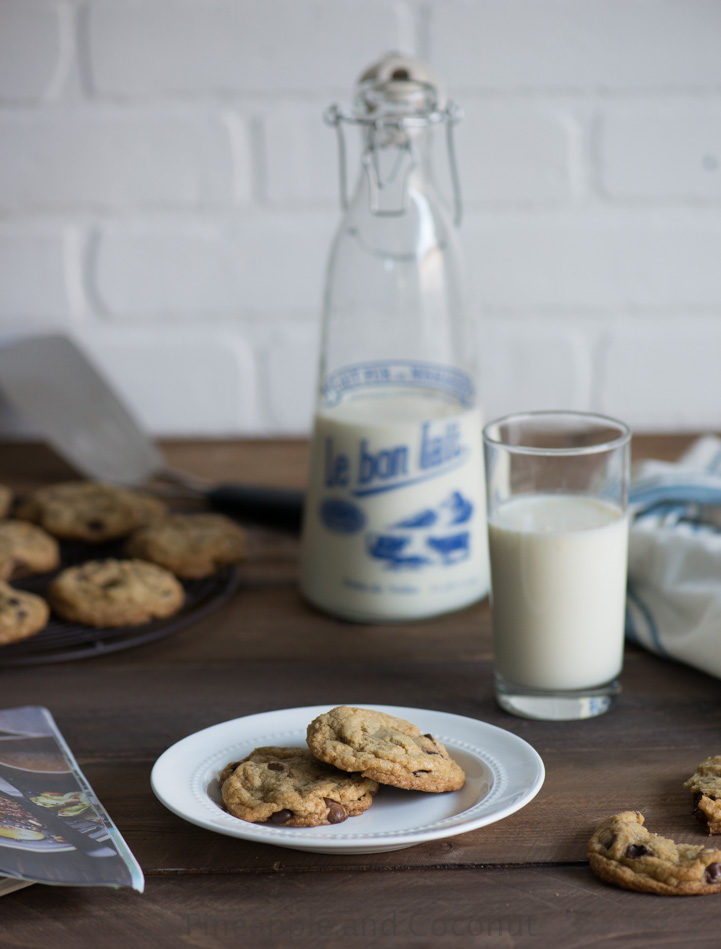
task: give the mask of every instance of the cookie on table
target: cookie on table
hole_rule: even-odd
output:
[[[226,810],[234,816],[249,822],[267,822],[288,827],[310,827],[340,823],[351,817],[360,815],[370,807],[378,787],[376,782],[360,776],[346,774],[317,760],[306,747],[259,747],[240,762],[232,762],[220,773],[221,793]]]
[[[644,819],[642,813],[629,811],[615,815],[599,825],[588,844],[588,857],[591,868],[600,879],[626,889],[663,895],[703,895],[721,892],[721,851],[708,849],[701,846],[676,843],[672,840],[649,832],[643,825]]]
[[[695,773],[684,783],[684,787],[689,788],[693,794],[694,815],[698,821],[706,830],[709,835],[721,834],[721,754],[707,758],[700,763]]]
[[[307,728],[307,744],[317,758],[344,771],[357,772],[380,783],[411,790],[438,792],[458,790],[465,784],[465,774],[458,764],[452,759],[443,745],[429,734],[422,734],[418,727],[404,720],[378,711],[340,706],[316,718]]]
[[[183,605],[185,593],[182,586],[172,573],[157,565],[139,560],[106,559],[92,561],[63,570],[51,584],[48,593],[48,600],[53,611],[63,619],[96,627],[116,627],[140,625],[155,619],[166,618],[177,612]]]
[[[156,563],[168,569],[177,576],[187,579],[195,579],[210,576],[222,567],[239,562],[246,556],[245,532],[229,518],[218,514],[178,514],[169,516],[158,522],[139,529],[132,534],[127,543],[126,551],[129,555]]]
[[[59,547],[57,541],[39,526],[27,521],[8,519],[0,521],[0,579],[6,579],[54,570],[60,563]]]
[[[13,492],[9,487],[3,484],[0,484],[0,518],[6,517],[11,508],[13,497]]]
[[[167,506],[163,501],[136,491],[100,482],[78,481],[56,484],[38,489],[21,502],[16,511],[17,517],[37,523],[53,536],[67,540],[78,540],[94,543],[109,541],[126,536],[139,527],[167,515]]]
[[[49,606],[40,596],[15,589],[3,581],[0,581],[0,645],[7,645],[27,638],[38,632],[46,626],[49,618]]]

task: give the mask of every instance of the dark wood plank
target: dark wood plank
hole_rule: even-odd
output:
[[[691,816],[689,794],[680,786],[699,761],[715,748],[721,722],[717,680],[682,665],[668,662],[629,646],[624,677],[624,691],[615,710],[597,719],[573,723],[538,723],[513,718],[496,707],[492,695],[492,667],[490,661],[394,662],[367,659],[363,662],[289,661],[145,664],[142,651],[66,665],[59,676],[57,669],[13,670],[3,676],[3,704],[42,703],[50,706],[85,772],[146,869],[156,871],[193,867],[196,872],[239,871],[277,864],[290,867],[337,865],[340,858],[303,855],[219,837],[186,824],[166,811],[153,798],[148,780],[153,761],[170,745],[186,735],[218,722],[279,707],[362,702],[432,708],[466,715],[508,729],[532,743],[547,764],[547,781],[538,798],[522,811],[503,822],[440,844],[429,844],[391,855],[365,855],[341,860],[343,866],[415,866],[542,863],[584,859],[586,841],[594,824],[609,814],[628,808],[642,810],[654,829],[695,843],[704,840]]]
[[[191,945],[462,946],[484,944],[585,946],[715,945],[716,900],[667,900],[618,891],[595,880],[585,865],[585,844],[596,821],[624,808],[643,810],[651,829],[692,843],[707,842],[691,818],[689,796],[681,784],[700,759],[719,750],[718,680],[628,646],[622,697],[611,714],[584,723],[532,723],[505,715],[493,701],[490,613],[486,602],[438,620],[399,626],[359,626],[328,618],[304,605],[296,590],[298,539],[255,529],[249,531],[249,555],[236,596],[215,614],[163,641],[102,658],[29,668],[0,669],[0,705],[42,704],[51,708],[79,762],[148,874],[147,894],[34,887],[3,898],[3,946]],[[547,783],[532,804],[504,821],[461,836],[389,854],[344,856],[312,855],[221,837],[190,825],[166,811],[153,797],[148,780],[153,762],[171,743],[201,728],[239,716],[276,708],[342,702],[408,705],[449,711],[494,723],[521,736],[538,749],[547,765]],[[305,442],[168,442],[163,445],[169,463],[210,480],[304,486],[308,453]],[[0,451],[0,479],[21,489],[73,476],[67,466],[45,447],[17,443]],[[635,437],[634,456],[673,459],[692,441],[693,435]]]
[[[514,946],[519,948],[558,945],[568,949],[589,949],[601,946],[627,947],[668,946],[716,947],[718,906],[716,898],[666,898],[624,891],[598,882],[586,867],[546,867],[537,869],[510,869],[394,873],[374,872],[360,875],[334,871],[308,874],[290,874],[280,871],[236,877],[149,879],[145,894],[31,887],[3,898],[3,947],[74,949],[77,945],[106,947],[151,946],[166,949],[189,946],[199,949],[225,949],[229,946],[277,949],[314,947],[349,949],[383,946],[424,947]]]
[[[276,440],[266,439],[190,440],[160,440],[159,445],[169,466],[212,482],[228,480],[246,484],[263,484],[301,488],[306,484],[309,451],[307,441],[298,439]],[[35,442],[5,441],[2,445],[2,457],[0,461],[0,478],[22,489],[51,481],[77,477],[72,468],[47,446]],[[635,460],[646,457],[673,460],[698,436],[693,434],[641,434],[633,436],[632,453]]]

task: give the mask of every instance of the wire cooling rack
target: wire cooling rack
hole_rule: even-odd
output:
[[[107,628],[98,628],[67,622],[53,615],[45,628],[35,635],[19,642],[0,647],[0,667],[60,662],[101,655],[137,646],[169,636],[217,609],[228,600],[238,586],[239,570],[234,567],[225,569],[207,578],[182,582],[185,590],[185,602],[180,611],[170,617],[135,626]],[[121,556],[118,544],[92,545],[73,543],[61,546],[62,569],[89,560]],[[12,581],[12,585],[42,596],[59,571]]]

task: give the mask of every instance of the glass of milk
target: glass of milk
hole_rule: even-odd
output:
[[[522,717],[547,720],[566,720],[592,717],[608,710],[620,688],[618,680],[622,668],[627,570],[628,524],[627,502],[631,432],[623,422],[599,415],[566,411],[516,413],[487,424],[483,432],[486,473],[496,697],[502,709]]]

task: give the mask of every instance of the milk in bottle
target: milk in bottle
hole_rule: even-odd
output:
[[[430,143],[435,128],[451,128],[459,113],[443,102],[437,81],[425,63],[393,53],[362,76],[352,111],[334,109],[328,114],[341,139],[348,124],[360,127],[364,143],[359,180],[342,222],[332,247],[326,283],[319,383],[301,549],[301,591],[312,604],[337,616],[368,622],[411,620],[458,609],[485,596],[489,583],[480,410],[477,401],[475,371],[476,330],[466,302],[456,225],[461,211],[457,193],[455,223],[434,190],[430,169]]]

